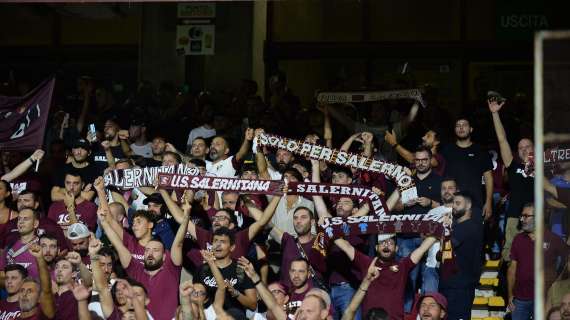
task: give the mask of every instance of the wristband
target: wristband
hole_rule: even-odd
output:
[[[360,286],[358,289],[364,292],[367,292],[368,290],[367,288],[366,290],[361,288]]]
[[[254,286],[254,287],[261,283],[261,279],[260,279],[253,284]]]

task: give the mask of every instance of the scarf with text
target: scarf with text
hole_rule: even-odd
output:
[[[261,145],[287,150],[292,153],[308,158],[316,160],[322,160],[330,163],[360,170],[364,170],[383,174],[397,183],[403,203],[407,203],[417,198],[417,190],[415,187],[411,172],[407,167],[360,155],[334,149],[319,145],[265,133],[262,133],[257,139],[257,143]]]
[[[409,99],[415,100],[425,108],[427,104],[423,98],[421,89],[408,89],[404,90],[376,91],[348,92],[322,92],[317,95],[317,101],[322,104],[345,103],[359,103],[386,100]]]
[[[177,166],[167,166],[149,167],[113,170],[104,176],[104,183],[106,187],[111,186],[124,190],[132,189],[142,187],[152,187],[155,185],[159,173],[174,173],[191,175],[195,175],[199,174],[199,168],[191,168],[184,165],[179,165]]]

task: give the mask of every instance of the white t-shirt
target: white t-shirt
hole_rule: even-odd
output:
[[[137,155],[141,156],[145,158],[152,158],[153,156],[151,145],[153,143],[149,142],[144,145],[140,146],[139,146],[134,143],[130,145],[130,147],[134,154]]]
[[[434,268],[439,267],[439,263],[437,260],[437,254],[440,249],[440,241],[436,242],[429,248],[425,263],[427,267]],[[453,209],[445,206],[440,206],[430,210],[428,214],[432,215],[436,215],[443,218],[443,215],[451,213],[452,210]]]
[[[206,166],[207,174],[211,176],[232,178],[236,177],[236,171],[232,163],[234,156],[230,156],[224,160],[219,161],[215,163],[213,162],[206,162]]]
[[[202,126],[192,129],[189,134],[188,138],[187,145],[192,145],[192,143],[197,137],[201,137],[205,139],[212,137],[216,135],[216,130],[214,129],[209,129],[205,128],[202,124]]]

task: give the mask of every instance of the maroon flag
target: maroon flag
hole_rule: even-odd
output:
[[[55,77],[44,82],[25,96],[21,97],[16,97],[0,96],[0,151],[29,151],[42,147],[45,130],[55,82]]]

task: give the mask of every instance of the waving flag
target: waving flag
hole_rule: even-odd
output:
[[[42,147],[44,135],[53,93],[55,82],[55,77],[45,81],[31,92],[22,97],[18,97],[0,96],[0,151],[30,151]]]

